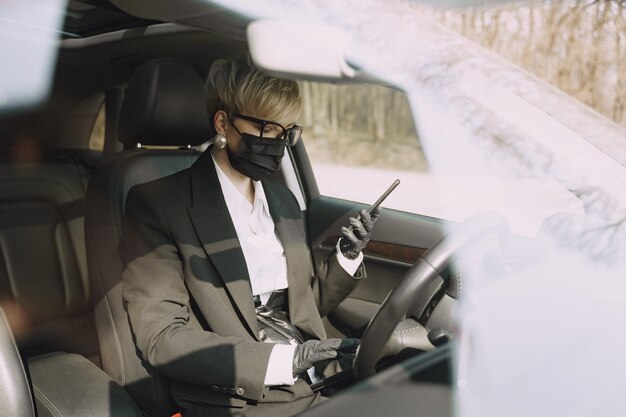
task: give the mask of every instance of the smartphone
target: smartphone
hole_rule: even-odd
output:
[[[400,180],[396,179],[386,191],[380,196],[377,201],[365,210],[369,213],[368,214],[377,209],[380,205],[396,187],[400,184]],[[343,253],[346,253],[345,250],[351,247],[352,244],[346,239],[342,238],[339,243],[340,249]],[[350,230],[354,230],[353,226],[349,225],[348,227]]]
[[[380,205],[396,187],[400,184],[400,180],[396,179],[390,186],[381,196],[378,200],[367,209],[366,210],[369,214],[373,211],[377,209]]]

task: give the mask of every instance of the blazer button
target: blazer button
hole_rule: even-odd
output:
[[[245,394],[245,390],[243,388],[239,387],[237,387],[235,391],[237,395],[242,396]]]

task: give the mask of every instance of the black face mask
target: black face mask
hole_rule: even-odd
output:
[[[234,153],[227,149],[228,158],[232,166],[239,172],[253,180],[258,181],[266,179],[275,173],[280,169],[280,163],[285,151],[285,141],[274,139],[265,139],[245,133],[241,133],[241,140],[238,151]]]

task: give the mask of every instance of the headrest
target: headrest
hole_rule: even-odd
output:
[[[118,131],[118,141],[127,144],[139,143],[151,145],[170,146],[200,145],[209,139],[209,120],[206,111],[203,88],[203,80],[194,67],[186,63],[170,59],[155,59],[147,62],[138,67],[132,76],[126,89],[120,115]]]

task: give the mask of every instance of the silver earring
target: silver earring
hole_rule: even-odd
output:
[[[218,149],[224,149],[227,145],[227,137],[219,133],[214,136],[213,141],[213,145]]]

